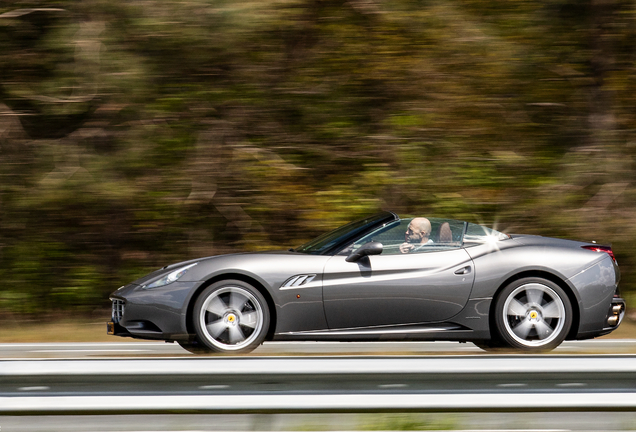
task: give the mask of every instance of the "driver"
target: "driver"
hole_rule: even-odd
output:
[[[431,233],[431,223],[427,218],[421,217],[412,219],[405,234],[405,242],[400,245],[399,249],[401,253],[409,253],[416,249],[416,247],[433,243],[433,242],[429,237]]]

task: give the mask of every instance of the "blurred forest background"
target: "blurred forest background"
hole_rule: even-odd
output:
[[[109,306],[107,295],[119,286],[168,263],[217,253],[294,247],[345,222],[385,209],[404,214],[448,217],[486,224],[504,230],[611,243],[623,272],[622,289],[627,298],[636,292],[636,171],[636,4],[618,0],[467,1],[371,0],[133,0],[4,1],[0,3],[0,310],[5,319],[50,315],[85,316]]]

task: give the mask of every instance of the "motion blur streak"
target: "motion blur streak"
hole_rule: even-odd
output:
[[[403,430],[407,427],[416,427],[420,430],[450,430],[469,431],[514,432],[582,431],[598,430],[607,431],[623,430],[636,422],[636,414],[628,412],[584,412],[524,413],[513,412],[509,413],[419,413],[335,414],[255,414],[221,415],[202,414],[194,415],[120,415],[116,416],[94,415],[70,416],[0,416],[0,421],[5,427],[18,432],[103,432],[106,424],[112,432],[127,431],[225,431],[229,430],[244,431],[291,431],[314,430],[352,431],[367,430]]]
[[[137,1],[44,1],[32,0],[0,4],[0,277],[0,315],[9,319],[73,318],[107,308],[107,295],[116,287],[166,263],[226,252],[294,247],[330,229],[387,207],[403,214],[425,214],[500,225],[498,229],[610,243],[624,270],[622,289],[628,294],[635,290],[636,246],[635,201],[636,83],[632,75],[635,34],[631,1],[527,2],[379,0]]]

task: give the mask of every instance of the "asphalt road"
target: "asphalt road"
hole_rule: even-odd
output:
[[[328,342],[267,342],[247,356],[308,355],[334,356],[349,355],[462,355],[470,354],[485,355],[488,354],[471,343],[443,342],[362,342],[350,343]],[[0,359],[19,358],[84,358],[107,357],[134,357],[193,356],[175,343],[124,341],[102,343],[22,343],[0,344]],[[636,354],[636,339],[594,339],[593,340],[565,342],[551,353],[556,354]]]

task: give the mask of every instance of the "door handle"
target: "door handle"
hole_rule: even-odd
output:
[[[458,275],[462,275],[469,274],[471,271],[471,266],[467,266],[455,271],[454,274]]]

